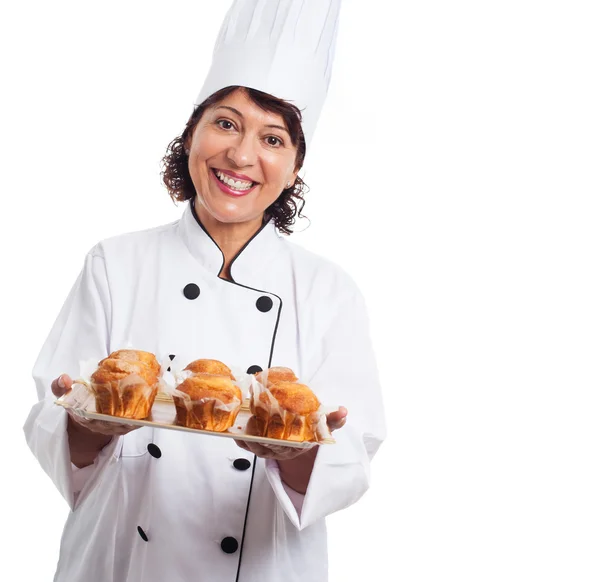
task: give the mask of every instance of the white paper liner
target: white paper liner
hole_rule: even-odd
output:
[[[162,389],[164,393],[172,395],[178,385],[179,385],[186,379],[194,375],[194,373],[185,369],[190,362],[185,363],[176,357],[172,360],[167,358],[163,365],[164,370],[161,375]],[[249,391],[251,383],[251,376],[238,367],[229,367],[235,379],[234,382],[240,389],[242,393],[242,400],[249,400]]]
[[[269,390],[253,374],[249,374],[240,368],[230,367],[236,383],[242,393],[242,403],[237,399],[227,405],[219,400],[215,401],[215,408],[220,411],[230,413],[243,406],[252,408],[253,394],[261,407],[265,408],[258,399],[260,393],[266,392],[269,400],[268,412],[280,416],[285,424],[289,413],[282,409]],[[73,381],[72,389],[60,399],[69,407],[72,413],[84,416],[82,412],[97,413],[95,392],[92,385],[91,376],[97,369],[99,361],[95,359],[80,361],[79,377]],[[186,379],[195,375],[193,372],[184,369],[188,362],[183,362],[176,356],[172,361],[168,355],[161,360],[161,368],[157,391],[173,399],[177,398],[191,413],[194,405],[202,405],[212,399],[203,399],[193,402],[189,396],[176,388]],[[315,441],[303,441],[304,445],[335,442],[327,424],[326,414],[336,411],[339,407],[322,405],[314,414],[313,424]],[[132,375],[119,382],[119,390],[123,389],[131,383],[145,383],[138,375]],[[235,419],[231,429],[243,439],[243,433],[237,431]],[[268,381],[268,369],[261,373],[261,377]],[[287,441],[291,443],[300,443],[300,441]],[[270,441],[280,439],[264,438]],[[283,447],[286,440],[280,440]],[[121,349],[135,349],[129,347]]]
[[[78,378],[74,380],[71,390],[63,397],[63,402],[73,407],[73,412],[77,414],[77,409],[82,409],[92,412],[97,412],[97,400],[98,392],[95,386],[102,386],[102,384],[92,382],[92,376],[99,366],[99,362],[96,358],[80,361]],[[134,385],[142,386],[143,394],[144,398],[149,399],[156,386],[150,386],[145,379],[136,374],[131,374],[119,380],[117,384],[117,390],[121,399],[124,392],[129,386]],[[158,390],[161,390],[163,381],[162,380],[163,366],[162,365],[158,382]],[[134,349],[132,348],[120,348],[123,349]]]
[[[308,424],[310,437],[306,440],[317,443],[333,438],[327,424],[326,414],[332,411],[330,407],[325,407],[321,405],[318,410],[309,415],[297,415],[282,408],[266,385],[258,381],[256,377],[252,376],[250,382],[251,382],[250,393],[250,409],[252,414],[256,415],[256,409],[260,408],[265,411],[268,418],[279,417],[285,427],[291,427],[294,421]],[[284,434],[283,440],[300,440],[292,438],[293,436]],[[261,379],[268,379],[268,371],[261,372]],[[259,397],[263,394],[267,397],[269,403],[264,403]],[[264,433],[258,436],[267,436],[267,432],[269,424],[267,423],[264,428]]]
[[[225,431],[235,423],[235,418],[240,409],[242,402],[237,398],[233,398],[230,403],[226,403],[219,399],[215,398],[206,397],[199,400],[192,400],[188,394],[179,390],[178,387],[187,379],[196,376],[201,376],[201,373],[195,373],[189,370],[182,369],[182,362],[176,362],[176,358],[170,362],[171,370],[163,375],[163,390],[172,397],[175,403],[186,408],[188,415],[188,426],[190,418],[193,425],[201,426],[206,423],[197,417],[196,411],[200,411],[202,407],[212,403],[212,415],[215,411],[221,412],[231,417],[219,432]],[[239,384],[237,379],[231,381],[239,387],[243,394],[244,390]],[[218,423],[224,423],[223,419],[214,419]],[[178,416],[177,422],[181,422]]]

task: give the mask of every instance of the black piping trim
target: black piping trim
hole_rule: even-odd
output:
[[[263,293],[269,293],[278,298],[280,302],[272,340],[267,368],[271,368],[273,354],[282,308],[283,303],[281,298],[275,294],[267,291],[257,289],[243,285],[234,281],[230,281],[222,278],[223,281],[237,286]],[[257,458],[255,454],[253,461],[253,466],[252,473],[244,522],[242,538],[240,545],[240,552],[236,577],[235,582],[239,582],[239,578],[241,567],[244,543],[246,532],[247,522],[255,471]]]
[[[235,582],[239,582],[239,575],[240,577],[243,550],[252,491],[256,467],[256,462],[257,458],[255,454],[252,465],[252,472],[244,521],[242,537],[240,544],[239,552],[238,567]],[[277,295],[271,292],[257,289],[238,283],[234,280],[230,280],[220,277],[221,280],[231,284],[262,293],[268,293],[278,298],[280,302],[269,355],[268,365],[269,369],[271,366],[274,349],[283,303],[282,299]],[[224,258],[217,277],[223,269],[225,258],[220,248],[202,224],[195,211],[193,200],[190,203],[192,214],[198,224],[219,250]],[[265,227],[269,223],[267,222],[256,232],[242,248],[233,259],[231,265],[240,256],[243,251],[250,243]]]
[[[251,496],[256,466],[256,456],[255,454],[253,461],[251,480],[248,496],[247,505],[245,514],[242,538],[240,542],[240,550],[237,569],[235,582],[239,582],[243,552],[245,538],[246,532],[246,528],[249,510]]]
[[[233,258],[231,262],[230,268],[230,272],[231,272],[231,268],[236,260],[258,234],[262,232],[263,229],[267,226],[268,222],[267,222],[254,234]]]
[[[195,206],[192,200],[190,204],[192,214],[194,218],[198,224],[214,244],[221,254],[222,256],[222,262],[221,266],[217,275],[221,278],[219,275],[223,269],[225,263],[225,259],[224,255],[222,251],[216,242],[204,226],[200,220],[195,210]],[[269,222],[267,222],[261,226],[261,227],[247,242],[234,257],[231,262],[230,270],[231,272],[231,267],[235,261],[247,247],[258,234],[266,227]],[[256,290],[262,292],[264,291]]]
[[[190,202],[190,206],[192,214],[197,223],[210,239],[221,253],[222,257],[222,263],[217,275],[218,277],[223,269],[225,262],[225,258],[223,253],[220,248],[201,222],[195,210],[194,200],[192,199]]]

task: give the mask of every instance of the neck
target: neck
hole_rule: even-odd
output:
[[[260,229],[263,225],[261,216],[255,220],[239,223],[224,223],[217,220],[199,203],[197,197],[194,200],[194,209],[196,214],[202,225],[217,245],[223,254],[224,258],[224,264],[219,277],[231,280],[230,267],[234,259],[248,242]]]

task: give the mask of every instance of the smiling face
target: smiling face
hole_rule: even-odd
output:
[[[211,219],[221,223],[260,223],[266,210],[280,195],[285,188],[295,180],[298,170],[295,166],[297,149],[293,144],[281,115],[264,110],[251,100],[243,90],[237,89],[205,111],[194,130],[189,145],[189,171],[196,193],[196,209],[202,220]]]

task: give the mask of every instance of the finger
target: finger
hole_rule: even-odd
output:
[[[306,451],[302,449],[290,447],[283,447],[278,450],[272,452],[273,456],[272,458],[276,460],[290,460],[300,456]]]
[[[262,458],[270,458],[273,456],[273,452],[266,448],[262,445],[258,443],[250,441],[246,441],[247,450],[258,456]]]
[[[72,419],[76,422],[80,424],[85,426],[89,425],[91,421],[86,417],[80,409],[74,408],[67,408],[67,412]]]
[[[133,429],[120,428],[114,429],[116,428],[109,428],[98,426],[91,427],[93,426],[86,425],[86,428],[96,433],[102,434],[106,436],[122,436],[132,431]]]
[[[345,407],[340,407],[338,410],[327,415],[327,423],[331,431],[332,430],[337,430],[345,425],[348,412]]]
[[[69,416],[74,422],[83,427],[87,428],[88,424],[89,426],[90,421],[83,416],[75,409],[67,409],[67,412]]]
[[[124,435],[139,427],[135,425],[113,423],[97,420],[92,420],[85,417],[78,413],[76,409],[68,409],[67,412],[75,422],[87,430],[107,436],[119,436]]]
[[[52,382],[51,387],[52,392],[56,397],[60,397],[65,394],[67,390],[62,375],[56,379]]]
[[[247,451],[251,451],[250,450],[245,442],[240,440],[234,439],[236,444],[241,448]]]
[[[53,393],[56,397],[60,397],[64,395],[67,391],[71,389],[72,385],[72,380],[67,374],[62,374],[51,383],[51,389]]]
[[[331,431],[333,431],[341,429],[346,423],[346,419],[345,418],[337,421],[330,421],[327,423],[330,430]]]
[[[140,428],[136,425],[124,424],[119,424],[102,421],[95,421],[98,422],[97,427],[99,432],[103,432],[103,434],[112,435],[118,436],[127,434],[133,430]]]
[[[295,454],[298,453],[298,448],[281,445],[277,445],[265,444],[263,447],[270,451],[274,454],[278,456],[287,456],[291,454]]]

